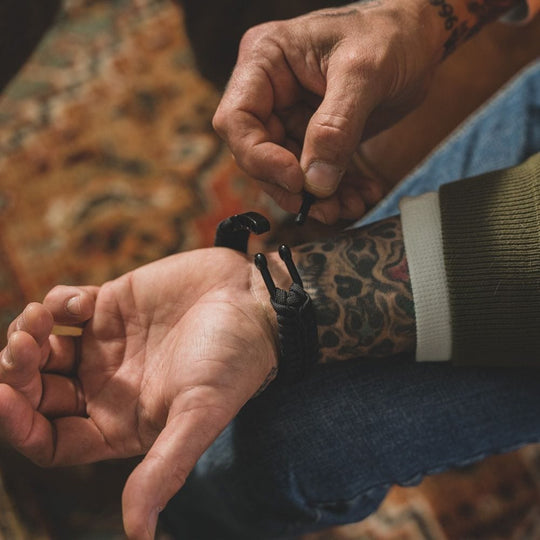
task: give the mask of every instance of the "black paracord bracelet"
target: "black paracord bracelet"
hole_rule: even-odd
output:
[[[286,383],[293,383],[305,377],[312,365],[316,363],[318,356],[318,339],[317,328],[314,310],[310,297],[303,287],[303,283],[293,262],[290,250],[286,245],[281,245],[279,249],[280,256],[285,263],[293,281],[288,291],[276,287],[270,274],[267,265],[266,257],[261,253],[255,254],[255,263],[264,280],[270,295],[270,301],[277,315],[280,350],[280,357],[278,379]]]
[[[305,377],[318,358],[318,336],[314,308],[310,297],[303,287],[302,281],[292,259],[292,255],[288,246],[282,245],[279,249],[280,256],[285,263],[293,282],[288,291],[276,287],[268,269],[266,257],[261,253],[255,254],[255,263],[263,278],[270,295],[270,300],[277,316],[280,354],[277,380],[287,384],[293,383]],[[217,230],[215,245],[235,249],[246,253],[249,233],[261,234],[269,229],[268,221],[261,215],[254,212],[230,217],[220,223]]]

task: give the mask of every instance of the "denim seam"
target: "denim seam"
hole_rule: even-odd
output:
[[[426,476],[437,474],[453,469],[470,465],[493,455],[497,455],[504,454],[515,451],[527,445],[540,442],[540,436],[536,436],[522,442],[498,449],[485,450],[471,457],[465,458],[458,461],[447,464],[434,466],[424,471],[416,473],[405,480],[397,480],[393,483],[387,482],[383,482],[373,485],[362,492],[349,499],[339,499],[323,501],[312,501],[308,503],[315,510],[320,509],[324,511],[324,507],[339,504],[351,504],[360,499],[374,499],[374,493],[383,489],[387,491],[393,486],[398,485],[402,487],[410,487],[417,484]]]

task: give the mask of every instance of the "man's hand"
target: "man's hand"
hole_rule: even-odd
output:
[[[421,103],[428,89],[436,66],[482,27],[515,5],[517,0],[364,0],[339,8],[322,10],[288,20],[266,23],[248,30],[240,44],[237,64],[214,118],[214,128],[227,142],[240,166],[250,175],[263,182],[264,189],[287,211],[298,212],[303,189],[321,199],[313,207],[311,215],[326,223],[334,223],[338,218],[357,219],[384,195],[382,181],[363,177],[354,163],[355,153],[362,141],[392,125]]]
[[[209,249],[174,256],[141,268],[101,287],[57,287],[48,294],[43,304],[31,303],[9,328],[9,341],[0,358],[0,431],[1,437],[34,462],[43,466],[69,465],[146,454],[145,458],[128,479],[123,496],[124,527],[130,538],[152,538],[159,511],[178,490],[202,453],[275,370],[277,359],[273,311],[264,303],[267,296],[262,281],[247,258],[229,249]],[[51,335],[54,323],[73,325],[84,324],[83,336],[79,338]]]
[[[361,178],[350,162],[361,141],[394,123],[421,102],[442,49],[434,30],[444,33],[442,22],[437,20],[436,10],[424,1],[365,0],[341,8],[318,11],[290,20],[263,24],[248,31],[241,42],[237,64],[214,119],[214,128],[228,143],[239,165],[255,178],[263,181],[264,188],[286,211],[297,212],[301,202],[301,192],[304,188],[322,200],[314,206],[312,215],[329,224],[339,218],[353,219],[362,216],[367,205],[373,205],[383,196],[382,187],[375,181]]]

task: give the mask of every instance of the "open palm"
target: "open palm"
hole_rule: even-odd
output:
[[[177,255],[141,268],[101,287],[57,287],[50,292],[43,304],[31,304],[10,327],[8,347],[3,351],[0,375],[0,427],[4,438],[30,459],[44,466],[67,465],[144,454],[145,458],[128,479],[123,498],[125,528],[130,538],[152,537],[159,511],[180,487],[199,457],[261,385],[276,363],[276,351],[272,325],[252,280],[252,266],[244,256],[228,249],[208,249]],[[51,336],[53,322],[72,324],[86,322],[82,338]],[[74,296],[77,300],[70,304],[73,314],[66,310],[68,300]]]

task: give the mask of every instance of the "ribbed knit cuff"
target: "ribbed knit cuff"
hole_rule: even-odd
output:
[[[536,154],[521,166],[442,186],[440,190],[440,201],[445,264],[447,274],[452,324],[452,359],[459,364],[540,364],[540,225],[539,210],[540,154]]]
[[[404,242],[415,308],[417,336],[416,361],[448,361],[451,356],[451,333],[448,291],[444,264],[438,192],[431,192],[417,197],[405,197],[400,202],[401,218]]]

